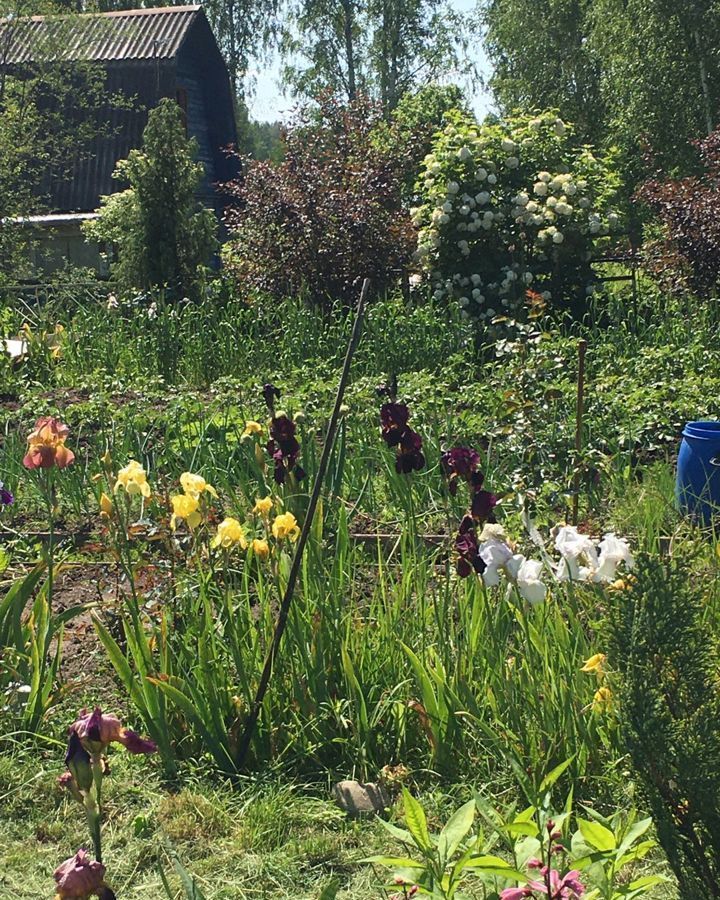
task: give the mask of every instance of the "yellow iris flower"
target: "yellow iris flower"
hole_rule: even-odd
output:
[[[214,548],[222,548],[227,550],[236,548],[247,549],[248,543],[245,530],[239,521],[231,517],[227,517],[222,521],[218,527],[217,533],[210,545]]]
[[[111,499],[104,491],[101,495],[99,503],[101,516],[104,518],[111,518],[113,511],[113,504]]]
[[[604,667],[607,658],[605,654],[601,653],[596,653],[587,659],[580,670],[585,673],[595,673],[599,676],[603,675],[605,671]]]
[[[202,476],[188,472],[184,472],[180,477],[180,482],[184,492],[188,495],[197,497],[204,492],[208,493],[217,498],[217,492],[214,487],[207,483]]]
[[[136,460],[130,460],[128,464],[118,472],[115,487],[115,492],[122,488],[130,495],[140,495],[147,499],[151,496],[151,491],[144,468]]]
[[[258,436],[263,434],[263,426],[258,422],[250,420],[246,422],[245,428],[241,437],[242,439],[254,436]]]
[[[174,530],[178,519],[185,520],[190,530],[195,528],[202,522],[202,515],[199,509],[199,497],[187,494],[173,496],[171,499],[173,510],[170,523],[172,529]]]
[[[273,501],[271,497],[267,497],[263,498],[257,498],[253,509],[253,513],[258,514],[264,518],[268,516],[273,507]]]
[[[276,517],[272,525],[272,533],[276,539],[281,540],[288,537],[292,542],[296,541],[300,533],[300,529],[293,514],[289,512]]]
[[[595,712],[601,712],[609,708],[612,702],[613,697],[611,689],[603,685],[595,692],[592,703],[592,710]]]
[[[270,550],[268,542],[264,539],[254,539],[252,542],[252,549],[254,554],[261,559],[265,559],[269,556]]]

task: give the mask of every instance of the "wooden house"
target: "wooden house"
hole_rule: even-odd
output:
[[[124,187],[111,177],[117,162],[140,145],[149,110],[165,97],[175,98],[185,114],[187,134],[197,140],[199,158],[206,170],[200,200],[219,211],[222,204],[214,185],[235,175],[237,165],[223,151],[237,141],[233,99],[228,71],[202,7],[198,6],[176,6],[67,16],[39,16],[0,22],[0,69],[17,74],[37,60],[87,61],[102,67],[107,92],[127,97],[128,103],[108,105],[102,127],[93,142],[76,160],[68,160],[62,177],[50,177],[44,193],[42,209],[24,222],[42,231],[41,243],[58,257],[83,266],[100,260],[97,251],[84,245],[79,222],[96,214],[101,196],[118,191]]]

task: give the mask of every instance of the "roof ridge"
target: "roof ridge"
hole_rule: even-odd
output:
[[[203,7],[199,4],[143,8],[137,8],[122,10],[115,10],[104,12],[94,12],[67,14],[36,15],[27,17],[19,17],[14,21],[29,21],[40,22],[50,19],[75,18],[114,18],[134,16],[149,16],[165,14],[195,12],[202,11]],[[0,19],[0,23],[4,20]]]

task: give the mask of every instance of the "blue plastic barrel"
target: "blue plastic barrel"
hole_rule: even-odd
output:
[[[699,421],[687,423],[684,429],[678,457],[676,487],[676,497],[681,512],[705,524],[710,524],[720,511],[720,421]]]

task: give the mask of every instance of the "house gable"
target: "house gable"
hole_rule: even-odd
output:
[[[79,60],[92,62],[102,67],[107,93],[125,97],[126,104],[109,104],[94,114],[98,124],[96,139],[76,159],[62,161],[63,176],[51,176],[44,188],[47,209],[52,212],[85,212],[97,209],[102,195],[114,193],[124,186],[111,177],[117,161],[127,157],[130,150],[140,146],[149,111],[164,97],[176,98],[184,109],[188,134],[197,140],[200,158],[206,172],[200,199],[219,208],[220,201],[212,185],[233,176],[235,168],[222,149],[237,141],[232,95],[228,72],[204,12],[198,5],[71,16],[35,17],[0,23],[0,68],[18,74],[40,59],[61,64]]]

